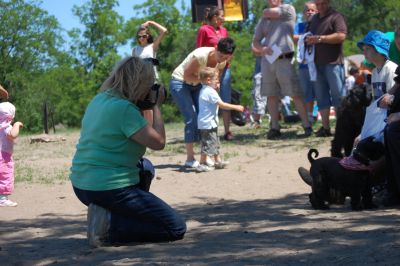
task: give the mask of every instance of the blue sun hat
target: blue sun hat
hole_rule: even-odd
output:
[[[372,30],[367,33],[367,34],[364,38],[364,39],[358,42],[357,45],[361,50],[363,49],[363,45],[368,45],[373,46],[376,51],[387,58],[389,57],[388,53],[389,55],[390,42],[387,36],[383,32],[376,30]]]

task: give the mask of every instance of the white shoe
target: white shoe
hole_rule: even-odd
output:
[[[197,172],[208,172],[212,170],[212,168],[204,164],[200,164],[196,169]]]
[[[214,161],[210,158],[208,156],[206,160],[206,165],[210,167],[214,167],[215,165]]]
[[[92,247],[98,247],[104,245],[110,225],[111,213],[107,210],[99,206],[94,204],[90,204],[88,208],[87,221],[88,225],[87,226],[87,236],[89,243]]]
[[[229,161],[218,161],[220,162],[215,162],[215,169],[222,169],[226,167],[229,163]]]
[[[185,167],[190,168],[196,168],[200,165],[198,161],[197,160],[193,160],[191,161],[186,161],[184,165]]]
[[[19,204],[8,199],[2,199],[4,200],[0,200],[0,207],[15,207]]]

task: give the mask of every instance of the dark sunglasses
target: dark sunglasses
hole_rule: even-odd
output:
[[[147,38],[149,36],[147,35],[138,35],[139,40],[140,39],[143,38]]]

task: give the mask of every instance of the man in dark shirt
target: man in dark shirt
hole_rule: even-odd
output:
[[[342,45],[346,37],[347,32],[347,28],[344,17],[330,6],[330,0],[314,0],[319,13],[314,15],[310,23],[310,31],[313,35],[306,38],[306,44],[315,44],[315,56],[314,61],[316,65],[317,73],[317,79],[314,83],[317,102],[322,121],[322,127],[316,132],[316,136],[321,137],[326,137],[331,136],[329,121],[330,106],[338,107],[340,104],[342,92],[344,88],[345,79],[344,64],[343,66],[344,59],[342,49]]]

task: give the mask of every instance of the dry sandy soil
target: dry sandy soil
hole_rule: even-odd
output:
[[[197,173],[181,168],[184,159],[181,129],[174,128],[168,129],[169,142],[165,150],[160,152],[152,152],[147,156],[156,166],[157,176],[150,190],[176,208],[187,220],[188,230],[184,240],[171,243],[145,244],[115,247],[89,248],[86,238],[86,207],[78,201],[73,193],[67,177],[71,159],[78,136],[78,132],[50,135],[53,141],[65,136],[65,141],[29,144],[29,137],[21,137],[15,151],[18,181],[11,199],[19,203],[17,208],[0,208],[0,265],[253,265],[400,265],[400,216],[399,209],[380,208],[372,211],[351,212],[348,201],[345,206],[333,206],[329,211],[316,211],[311,208],[307,198],[310,188],[298,177],[297,170],[298,166],[310,167],[305,155],[310,147],[318,148],[321,156],[328,156],[330,139],[296,138],[296,126],[285,128],[283,140],[267,141],[264,136],[265,129],[233,128],[238,138],[231,143],[222,142],[222,154],[232,162],[227,169],[203,173]]]

